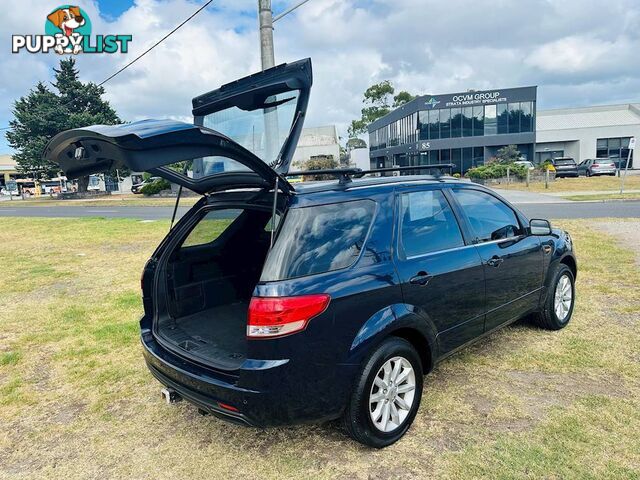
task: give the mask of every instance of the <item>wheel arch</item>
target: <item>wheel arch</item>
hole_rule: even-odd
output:
[[[417,350],[422,362],[423,370],[425,374],[432,370],[436,362],[437,354],[436,332],[435,327],[431,321],[418,313],[411,305],[401,304],[395,304],[378,312],[362,325],[351,345],[350,352],[351,361],[359,362],[374,350],[387,338],[393,336],[405,339]]]
[[[569,255],[565,255],[565,256],[561,258],[559,263],[562,264],[566,265],[571,271],[574,277],[574,281],[577,277],[577,263],[573,256]]]

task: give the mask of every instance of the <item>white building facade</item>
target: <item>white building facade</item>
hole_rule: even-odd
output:
[[[549,159],[560,157],[572,157],[578,163],[586,159],[609,158],[616,162],[625,163],[629,152],[628,146],[631,137],[640,138],[640,104],[612,105],[537,111],[536,132],[535,162],[539,163]],[[633,154],[628,168],[640,169],[640,161],[633,163]]]

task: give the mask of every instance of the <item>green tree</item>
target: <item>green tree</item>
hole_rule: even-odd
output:
[[[69,58],[60,60],[59,68],[54,68],[55,80],[52,84],[58,93],[52,91],[41,81],[25,96],[15,101],[13,111],[14,119],[9,122],[10,128],[6,135],[9,144],[16,152],[14,156],[20,170],[39,179],[54,176],[59,172],[59,166],[42,158],[42,153],[45,145],[51,138],[62,131],[97,124],[119,124],[121,120],[108,102],[102,99],[104,88],[92,82],[84,83],[79,80],[79,73],[75,66],[75,59]],[[84,192],[88,183],[88,176],[79,180],[79,190]]]
[[[339,161],[331,155],[321,155],[317,156],[314,156],[305,161],[300,161],[295,164],[302,171],[320,170],[331,169],[335,169],[339,167]],[[336,177],[329,175],[309,175],[304,177],[304,181],[319,180],[329,180]]]
[[[355,138],[359,135],[366,133],[368,125],[374,121],[390,112],[392,108],[396,108],[414,99],[416,97],[405,91],[401,91],[395,94],[395,89],[389,80],[386,80],[371,86],[364,92],[363,99],[364,106],[361,111],[361,118],[353,120],[348,129],[349,138]]]
[[[496,154],[495,158],[497,163],[504,164],[508,164],[517,161],[521,158],[522,154],[515,145],[509,145],[499,149]]]
[[[351,138],[347,141],[346,146],[348,151],[350,151],[354,149],[364,148],[368,147],[365,141],[361,139],[356,137],[357,138]]]

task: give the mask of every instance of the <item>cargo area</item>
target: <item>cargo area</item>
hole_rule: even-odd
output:
[[[175,351],[212,366],[228,370],[238,369],[246,357],[246,330],[249,301],[260,276],[270,243],[270,212],[263,210],[214,210],[204,216],[178,246],[174,247],[159,272],[158,293],[159,305],[156,323],[156,335]]]

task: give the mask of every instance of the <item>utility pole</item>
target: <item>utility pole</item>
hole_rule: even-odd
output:
[[[274,66],[275,66],[275,61],[273,37],[273,17],[271,5],[272,4],[271,0],[258,0],[259,15],[260,39],[261,55],[262,69],[265,70]]]

